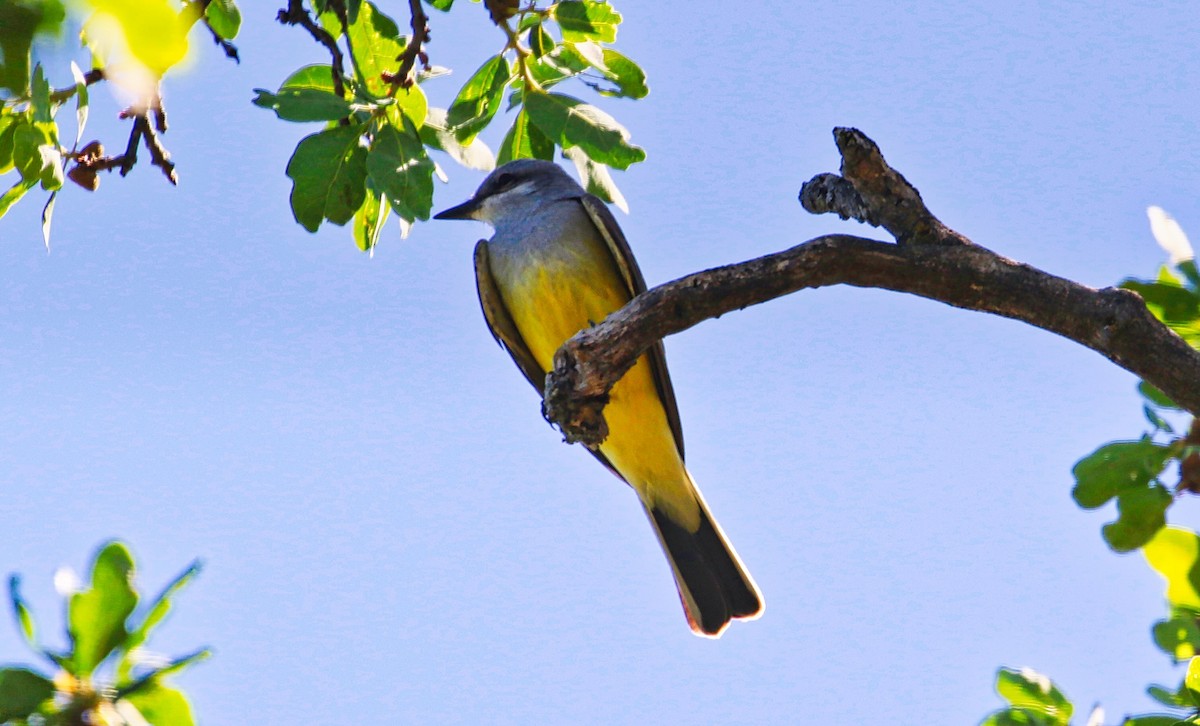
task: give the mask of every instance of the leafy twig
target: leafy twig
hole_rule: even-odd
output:
[[[398,69],[394,74],[388,73],[383,74],[383,80],[393,86],[389,94],[394,96],[398,89],[410,87],[413,82],[411,73],[416,61],[420,59],[424,67],[428,68],[428,56],[423,50],[423,45],[429,42],[430,38],[428,23],[428,18],[424,11],[420,0],[409,0],[410,10],[410,24],[412,31],[412,37],[400,55],[396,59],[399,63]]]
[[[288,0],[288,8],[279,10],[276,20],[285,25],[299,25],[308,31],[312,37],[328,49],[331,54],[333,82],[335,94],[344,98],[345,92],[343,81],[344,71],[344,58],[335,38],[314,21],[302,4],[302,0]]]

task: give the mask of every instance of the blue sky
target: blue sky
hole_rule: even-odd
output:
[[[884,291],[816,289],[707,323],[666,341],[694,477],[765,594],[766,614],[711,643],[688,633],[664,560],[631,492],[544,423],[530,388],[487,332],[475,298],[470,248],[487,228],[463,223],[420,224],[406,240],[391,226],[373,259],[358,253],[344,228],[308,235],[290,218],[285,161],[310,126],[286,124],[249,104],[252,87],[274,88],[292,69],[323,58],[302,32],[274,24],[271,4],[247,3],[239,67],[197,35],[198,70],[168,79],[169,147],[180,167],[177,190],[146,164],[90,195],[72,188],[59,202],[51,254],[41,246],[37,202],[28,199],[0,223],[0,513],[6,526],[0,570],[19,573],[48,633],[59,617],[51,576],[63,564],[81,569],[97,543],[114,536],[129,541],[142,564],[141,583],[153,591],[196,556],[207,566],[152,646],[172,654],[211,644],[217,656],[180,678],[204,723],[640,723],[654,721],[717,723],[974,723],[999,704],[990,687],[996,666],[1031,666],[1052,676],[1083,709],[1100,701],[1110,718],[1151,708],[1143,686],[1181,677],[1152,646],[1148,627],[1165,613],[1161,583],[1139,557],[1109,554],[1098,535],[1106,513],[1081,513],[1069,499],[1071,464],[1100,444],[1144,430],[1133,377],[1092,352],[1028,326]],[[624,4],[618,47],[647,69],[652,94],[640,102],[605,101],[649,158],[617,178],[632,210],[619,218],[651,284],[839,231],[885,237],[857,224],[805,214],[795,200],[801,182],[838,166],[830,129],[841,124],[864,129],[946,223],[997,252],[1095,287],[1154,273],[1165,258],[1149,234],[1144,207],[1159,203],[1191,230],[1199,230],[1195,52],[1200,23],[1191,4],[1026,2],[775,4],[736,11],[726,2]],[[479,6],[461,1],[449,16],[433,15],[432,60],[458,73],[427,86],[443,107],[469,72],[504,43]],[[465,199],[483,176],[441,160],[453,179],[436,190],[438,209]],[[127,133],[99,91],[89,128],[116,148]],[[27,660],[14,627],[0,627],[0,661]],[[63,53],[48,55],[56,86],[68,83]],[[1171,515],[1194,528],[1195,505],[1182,504]],[[405,3],[383,2],[403,22]],[[495,149],[504,127],[484,134]]]

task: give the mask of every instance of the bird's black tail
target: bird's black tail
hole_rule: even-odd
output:
[[[647,512],[671,565],[689,624],[696,635],[718,638],[732,619],[756,619],[763,611],[762,597],[756,585],[712,516],[699,493],[693,488],[700,511],[699,528],[693,532],[669,516],[666,510],[648,504]]]

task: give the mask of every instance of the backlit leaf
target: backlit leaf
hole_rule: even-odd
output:
[[[582,148],[592,160],[623,170],[632,164],[645,160],[645,152],[641,148],[628,143],[629,134],[626,129],[610,116],[599,109],[572,97],[555,93],[530,93],[525,100],[525,109],[531,121],[549,138],[565,149],[575,146]]]
[[[137,604],[138,596],[133,588],[134,566],[132,556],[126,546],[118,542],[110,542],[98,552],[92,565],[90,582],[87,589],[70,596],[68,608],[68,630],[73,646],[75,676],[88,676],[115,648],[122,644],[127,635],[125,623]]]

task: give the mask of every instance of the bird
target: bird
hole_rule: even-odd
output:
[[[468,201],[435,214],[435,219],[483,221],[495,230],[490,240],[479,240],[473,253],[479,302],[491,333],[540,395],[556,351],[568,338],[600,321],[647,288],[623,232],[606,204],[585,190],[558,165],[546,160],[518,159],[492,170]],[[763,599],[757,586],[711,513],[685,466],[681,423],[661,341],[657,342],[613,387],[604,412],[610,434],[601,444],[589,448],[590,453],[636,492],[669,562],[689,626],[698,635],[717,639],[734,619],[757,619],[763,611]]]

